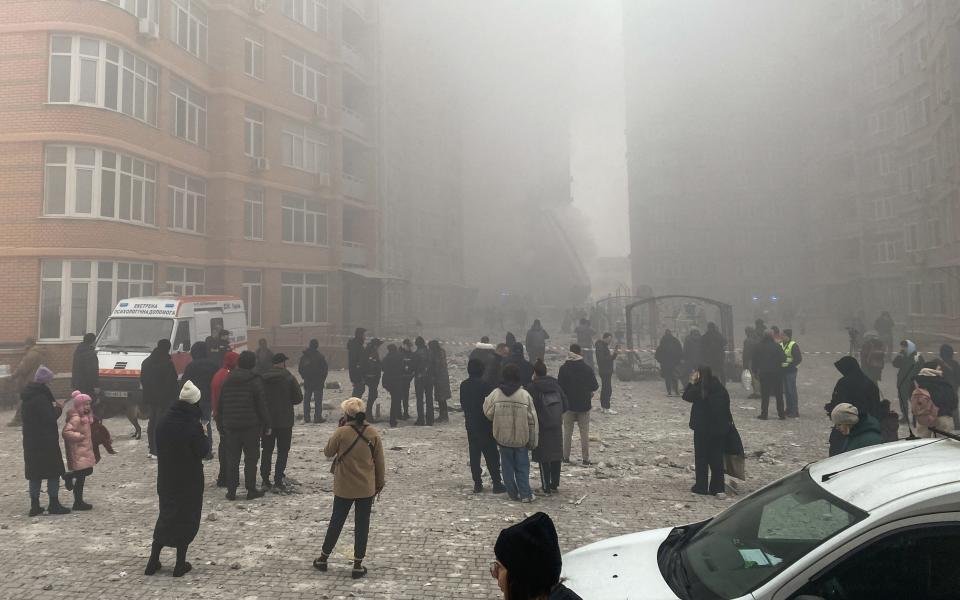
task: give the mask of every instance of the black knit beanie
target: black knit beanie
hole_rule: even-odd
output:
[[[549,516],[541,511],[520,522],[501,531],[495,545],[495,555],[498,561],[519,579],[526,581],[529,593],[539,594],[548,593],[558,582],[561,574],[562,562],[557,533],[554,524]]]

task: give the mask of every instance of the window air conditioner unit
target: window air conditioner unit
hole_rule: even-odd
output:
[[[141,18],[138,22],[138,33],[140,37],[154,40],[159,38],[159,24],[148,18]]]
[[[327,120],[327,107],[325,104],[317,103],[314,106],[314,115],[317,120]]]
[[[261,14],[265,14],[268,6],[267,0],[252,0],[252,8],[254,13]]]
[[[270,164],[268,159],[264,157],[255,157],[251,159],[252,168],[257,171],[268,171],[270,168]]]

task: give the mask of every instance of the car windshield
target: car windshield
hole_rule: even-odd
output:
[[[97,347],[102,349],[115,350],[147,351],[154,349],[158,340],[170,338],[174,323],[173,319],[141,318],[122,317],[124,318],[110,318],[106,323],[101,331],[97,341]]]
[[[813,481],[808,471],[803,470],[772,485],[726,510],[696,533],[680,550],[686,577],[686,597],[733,599],[749,594],[833,536],[866,517],[867,513],[831,495]]]

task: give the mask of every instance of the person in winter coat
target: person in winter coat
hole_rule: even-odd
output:
[[[577,344],[582,348],[583,358],[587,364],[593,369],[595,367],[593,353],[594,343],[594,339],[596,335],[596,331],[592,328],[590,321],[585,318],[581,318],[578,325],[575,329]]]
[[[347,349],[348,371],[350,380],[353,385],[353,396],[362,398],[364,390],[363,365],[365,353],[365,336],[366,330],[363,328],[357,328],[353,338],[347,342]]]
[[[147,429],[148,439],[148,456],[153,460],[156,456],[155,430],[161,416],[172,403],[178,398],[179,392],[177,373],[170,354],[171,344],[167,338],[158,341],[156,346],[149,356],[145,358],[141,366],[140,380],[142,391],[143,403],[148,412],[149,420]]]
[[[512,349],[517,342],[516,336],[512,332],[508,331],[505,336],[505,343],[508,348]]]
[[[886,348],[893,348],[893,332],[895,324],[891,316],[888,311],[883,311],[879,317],[874,321],[874,328],[883,342]]]
[[[22,388],[32,381],[37,369],[46,362],[46,351],[43,347],[39,346],[34,338],[27,338],[24,343],[24,355],[11,374],[9,384],[17,403],[14,418],[8,423],[9,427],[21,427],[21,407],[19,394]]]
[[[339,426],[330,437],[324,449],[325,456],[334,459],[331,469],[334,475],[334,495],[333,510],[322,546],[321,554],[313,563],[314,568],[320,571],[327,571],[329,557],[335,547],[351,507],[355,510],[355,537],[352,579],[358,579],[367,576],[367,568],[362,565],[366,553],[372,505],[385,486],[385,462],[382,442],[379,432],[366,422],[363,400],[351,398],[340,404],[344,414]]]
[[[702,363],[702,350],[701,345],[702,341],[702,337],[698,329],[694,328],[690,330],[683,343],[684,357],[684,366],[682,376],[687,376]]]
[[[409,405],[411,384],[413,383],[416,375],[417,361],[414,345],[412,341],[405,338],[402,342],[399,350],[403,359],[403,377],[402,381],[403,387],[401,391],[402,409],[402,415],[398,418],[401,420],[409,420]]]
[[[533,373],[533,365],[524,358],[524,349],[523,345],[519,343],[515,343],[511,349],[510,353],[502,363],[501,369],[509,365],[516,365],[520,374],[521,382],[524,386],[532,381]]]
[[[860,413],[857,407],[847,403],[841,403],[836,406],[831,413],[831,419],[842,440],[837,454],[882,443],[880,424],[873,415]]]
[[[95,398],[96,390],[99,386],[99,363],[94,344],[97,336],[92,333],[87,333],[80,344],[76,348],[73,355],[73,363],[71,377],[71,387]]]
[[[745,334],[742,350],[742,365],[745,370],[749,371],[754,382],[758,382],[758,377],[754,365],[754,358],[757,347],[760,341],[757,331],[754,327],[746,327]],[[750,399],[760,399],[759,390],[755,387],[753,391],[748,397]]]
[[[77,511],[84,511],[91,510],[93,506],[85,502],[83,496],[86,478],[91,475],[96,461],[93,449],[91,426],[94,420],[90,396],[75,390],[72,394],[72,401],[67,410],[65,423],[62,432],[67,459],[67,472],[64,476],[66,489],[73,491],[74,499],[72,510]]]
[[[319,350],[319,342],[315,339],[311,339],[307,347],[302,353],[298,366],[298,371],[303,381],[303,390],[304,402],[303,407],[304,423],[311,423],[311,404],[315,406],[313,422],[318,423],[323,423],[327,421],[323,416],[323,396],[326,380],[329,374],[329,367],[326,358]]]
[[[831,400],[823,407],[829,417],[837,406],[841,404],[849,404],[856,407],[859,414],[873,416],[879,423],[885,416],[882,409],[880,392],[877,386],[861,369],[856,360],[850,356],[843,356],[833,364],[842,376],[836,383]],[[829,444],[830,456],[840,453],[846,442],[844,436],[834,427],[831,431]]]
[[[536,319],[526,335],[525,344],[529,360],[532,362],[545,357],[546,347],[546,341],[551,338],[543,328],[539,319]]]
[[[205,425],[207,442],[211,444],[205,456],[205,460],[213,459],[212,448],[212,427],[211,423],[212,403],[212,381],[221,366],[209,357],[207,345],[202,342],[196,342],[191,347],[190,353],[192,360],[186,367],[180,381],[181,386],[187,381],[191,381],[201,391],[201,398],[198,405],[201,411]]]
[[[402,394],[404,374],[403,356],[396,344],[388,344],[387,352],[381,363],[382,369],[382,383],[384,388],[390,396],[390,412],[389,422],[391,428],[396,428],[399,420],[402,415]]]
[[[920,388],[928,392],[932,402],[937,407],[937,415],[934,427],[943,431],[950,432],[953,425],[953,417],[957,410],[957,396],[956,391],[943,374],[938,362],[929,362],[914,378],[915,388]],[[927,427],[918,420],[916,431],[917,437],[932,437]]]
[[[537,448],[539,431],[535,408],[528,392],[522,388],[519,368],[515,365],[507,365],[503,370],[503,383],[485,398],[483,408],[485,416],[492,422],[493,435],[498,445],[503,478],[508,495],[511,499],[529,503],[535,499],[529,485],[529,459],[528,450]]]
[[[703,365],[710,367],[713,374],[723,383],[726,381],[725,376],[725,360],[727,341],[719,331],[717,325],[713,322],[708,322],[706,330],[701,339],[701,355]]]
[[[62,411],[62,404],[56,402],[48,386],[54,377],[53,372],[42,364],[35,374],[33,382],[26,385],[21,392],[22,410],[22,428],[25,476],[29,483],[29,493],[31,504],[29,517],[40,515],[43,511],[39,501],[42,481],[46,480],[49,503],[47,510],[48,514],[66,514],[71,511],[61,505],[58,498],[59,481],[65,470],[59,442],[57,421]]]
[[[783,364],[785,357],[782,347],[775,341],[773,333],[768,330],[755,350],[754,363],[760,381],[761,397],[761,412],[757,418],[764,420],[768,419],[768,413],[770,397],[774,396],[776,400],[776,406],[778,417],[782,420],[786,418],[785,411],[783,389]]]
[[[469,459],[472,477],[474,482],[474,493],[480,493],[483,489],[482,479],[481,454],[485,460],[493,485],[493,493],[502,493],[507,491],[502,482],[499,452],[493,434],[492,424],[486,417],[483,410],[484,400],[494,389],[483,380],[484,365],[480,358],[469,359],[467,367],[468,378],[460,384],[460,402],[464,415],[464,422],[467,434]]]
[[[900,351],[892,361],[892,365],[898,369],[897,376],[897,388],[901,411],[901,423],[907,423],[910,412],[910,398],[914,390],[913,379],[923,367],[924,363],[923,355],[919,354],[914,343],[909,340],[902,340],[900,344]]]
[[[369,341],[364,351],[360,366],[363,379],[363,384],[368,391],[368,396],[366,404],[369,408],[369,415],[371,423],[376,421],[376,416],[378,412],[378,407],[377,403],[382,373],[382,367],[379,352],[382,341],[376,338]]]
[[[936,361],[942,374],[944,379],[951,385],[955,393],[960,392],[960,366],[954,358],[954,350],[950,344],[944,344],[940,346],[939,357]],[[960,409],[953,411],[953,425],[955,430],[960,428]]]
[[[618,412],[611,408],[612,387],[612,379],[615,367],[615,362],[619,353],[619,346],[615,347],[611,352],[610,345],[614,339],[611,333],[604,333],[601,340],[598,340],[595,345],[595,354],[597,366],[597,371],[601,380],[601,391],[600,395],[601,409],[602,413],[616,415]]]
[[[449,373],[447,363],[447,355],[445,351],[438,340],[431,340],[428,345],[431,363],[431,369],[434,385],[434,398],[438,405],[439,412],[436,422],[439,423],[449,422],[449,415],[448,402],[452,397],[452,393],[449,378]]]
[[[515,525],[501,530],[494,548],[496,560],[491,564],[490,573],[497,582],[505,600],[582,600],[580,596],[561,583],[562,559],[556,529],[550,517],[541,511]]]
[[[262,378],[255,373],[256,359],[254,352],[245,351],[239,355],[237,366],[229,374],[222,385],[217,410],[218,427],[223,430],[228,458],[227,473],[227,500],[236,500],[236,491],[239,484],[239,469],[241,454],[244,461],[244,481],[247,492],[247,501],[263,497],[264,493],[256,487],[257,465],[259,458],[261,435],[271,435],[271,421],[265,398]]]
[[[415,362],[415,373],[414,380],[417,408],[417,415],[416,426],[432,426],[434,422],[434,408],[433,401],[434,383],[431,356],[425,340],[421,337],[416,337],[416,350],[414,354]]]
[[[695,483],[691,490],[694,494],[705,495],[717,495],[725,492],[723,452],[726,437],[733,423],[728,392],[709,366],[701,366],[693,375],[683,393],[683,399],[692,404],[689,426],[694,433]]]
[[[667,391],[667,396],[680,395],[678,384],[678,372],[684,357],[683,349],[679,340],[674,336],[670,330],[666,330],[659,343],[655,353],[655,359],[660,365],[660,373],[665,382]]]
[[[786,416],[792,418],[799,418],[798,394],[796,382],[798,365],[802,362],[802,354],[799,346],[793,338],[793,333],[791,329],[784,329],[780,344],[784,354],[783,371],[783,386],[786,412]]]
[[[885,365],[886,359],[886,348],[882,340],[878,337],[877,333],[872,331],[866,333],[864,337],[864,342],[860,350],[860,362],[861,368],[865,375],[876,383],[880,383],[882,376],[882,371]]]
[[[574,423],[576,423],[580,435],[582,464],[587,465],[592,464],[589,459],[589,434],[590,412],[592,408],[592,395],[599,387],[592,368],[583,360],[581,347],[577,344],[571,344],[567,359],[558,372],[558,381],[567,399],[567,409],[563,414],[563,461],[569,463]]]
[[[258,340],[258,346],[255,352],[256,356],[256,363],[255,372],[262,373],[264,372],[272,367],[272,361],[274,354],[269,347],[266,339],[262,338]]]
[[[229,461],[227,459],[226,445],[222,428],[217,417],[219,399],[222,386],[229,374],[237,365],[239,354],[231,351],[225,354],[223,360],[223,365],[217,372],[211,382],[211,418],[215,424],[219,438],[218,448],[217,452],[219,467],[216,483],[217,487],[226,487]]]
[[[492,389],[497,387],[502,382],[502,371],[505,361],[510,357],[510,349],[504,342],[496,346],[494,354],[490,362],[486,367],[483,376],[484,380]]]
[[[204,416],[199,406],[202,399],[201,390],[190,380],[186,380],[180,391],[179,398],[164,415],[157,427],[157,488],[159,513],[154,530],[150,556],[144,572],[148,576],[154,575],[161,567],[160,554],[164,547],[176,548],[176,562],[173,572],[173,577],[181,577],[193,568],[186,560],[187,551],[199,530],[202,511],[204,487],[203,461],[210,444],[206,437],[202,423]]]
[[[261,375],[266,401],[270,415],[271,430],[269,434],[263,435],[261,439],[262,449],[260,470],[263,487],[282,493],[286,491],[285,470],[292,439],[292,430],[295,422],[294,407],[304,401],[300,386],[286,366],[287,356],[281,352],[272,357],[273,365]],[[278,452],[272,484],[270,478],[272,457],[275,446]]]
[[[496,346],[490,343],[490,340],[488,336],[482,336],[480,342],[476,343],[474,348],[469,355],[468,360],[479,360],[483,363],[485,372],[487,371],[496,355]]]
[[[567,398],[556,379],[547,375],[547,367],[541,358],[534,365],[534,380],[524,388],[531,396],[537,416],[539,429],[537,447],[533,452],[533,459],[540,464],[541,490],[546,496],[558,491],[563,453],[563,415],[567,409]]]

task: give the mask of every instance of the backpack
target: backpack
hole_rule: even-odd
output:
[[[551,391],[542,394],[542,411],[541,421],[557,423],[562,421],[563,405],[561,395],[559,391]]]
[[[933,401],[929,392],[922,388],[916,388],[910,398],[910,405],[911,411],[918,424],[928,427],[935,426],[939,415],[939,409]]]

